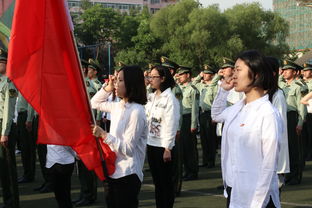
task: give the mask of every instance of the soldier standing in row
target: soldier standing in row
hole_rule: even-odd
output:
[[[16,99],[18,95],[18,93],[14,85],[5,74],[6,74],[7,53],[4,49],[0,49],[0,127],[1,131],[0,148],[0,178],[2,186],[2,194],[4,206],[10,208],[19,208],[19,195],[17,181],[17,174],[15,156],[15,146],[16,142],[14,137],[11,137],[10,132],[15,110]]]
[[[20,183],[26,183],[31,182],[33,181],[35,176],[36,146],[36,142],[34,138],[31,134],[31,127],[27,126],[27,122],[31,122],[32,120],[31,111],[32,113],[32,107],[25,99],[20,92],[18,95],[17,104],[17,110],[18,114],[17,121],[17,137],[21,144],[21,155],[24,172],[23,176],[18,179],[19,184]]]
[[[306,120],[304,124],[302,135],[303,136],[304,148],[304,159],[307,160],[311,160],[312,156],[312,127],[311,129],[312,123],[312,114],[308,112],[306,116]],[[305,63],[304,66],[303,73],[303,77],[306,84],[308,88],[308,92],[311,92],[312,90],[312,64],[308,63]]]
[[[198,156],[196,135],[198,122],[199,104],[199,93],[195,86],[191,84],[191,68],[189,67],[180,66],[178,70],[180,86],[183,94],[182,105],[183,112],[181,130],[181,140],[183,148],[184,177],[183,177],[185,181],[198,179]]]
[[[290,169],[290,173],[286,175],[286,183],[291,185],[300,184],[302,177],[302,168],[303,164],[302,159],[301,134],[303,122],[305,118],[306,112],[305,106],[302,104],[300,102],[302,95],[301,96],[302,91],[301,86],[296,80],[297,72],[302,68],[298,65],[288,60],[285,59],[282,74],[285,81],[284,83],[280,78],[279,82],[279,86],[283,89],[286,97],[287,107],[287,123],[288,137],[289,149]]]
[[[200,108],[200,113],[199,117],[200,123],[200,137],[203,154],[202,155],[202,162],[201,167],[206,167],[211,168],[215,166],[216,146],[216,123],[212,122],[211,117],[211,107],[214,99],[217,93],[217,87],[210,85],[212,84],[212,80],[216,72],[208,65],[204,65],[204,70],[194,79],[193,84],[196,86],[200,93],[200,100],[199,104]]]
[[[76,207],[86,206],[91,204],[94,203],[97,198],[97,178],[94,172],[87,169],[87,168],[81,160],[77,160],[79,176],[80,185],[81,185],[79,198],[73,201]],[[90,99],[96,94],[97,90],[94,84],[94,83],[98,81],[99,82],[96,75],[97,73],[97,66],[93,62],[93,60],[89,60],[89,62],[82,60],[82,66],[85,78],[87,90]],[[90,65],[93,63],[94,65]],[[95,112],[97,112],[96,109]]]

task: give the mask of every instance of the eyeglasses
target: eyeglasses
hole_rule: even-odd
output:
[[[153,79],[160,78],[160,76],[148,76],[144,78],[148,79]]]

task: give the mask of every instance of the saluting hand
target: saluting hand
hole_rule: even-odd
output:
[[[112,92],[114,89],[115,88],[114,85],[116,77],[112,75],[109,75],[109,81],[107,86],[104,87],[105,91],[110,92]]]
[[[221,86],[224,90],[228,91],[231,90],[234,86],[234,81],[233,77],[229,77],[224,79],[223,80],[221,84]]]

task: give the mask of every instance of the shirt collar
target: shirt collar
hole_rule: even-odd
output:
[[[245,104],[246,105],[242,108],[249,109],[256,109],[260,107],[263,103],[269,100],[269,97],[267,93],[266,95],[262,96],[262,97],[255,100],[249,103]],[[244,103],[246,98],[243,101]]]
[[[126,102],[122,99],[121,101],[120,99],[120,104],[125,108],[129,108],[130,107],[132,103]]]

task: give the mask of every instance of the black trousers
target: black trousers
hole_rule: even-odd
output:
[[[231,192],[232,188],[231,187],[227,187],[226,190],[226,191],[228,195],[227,202],[227,206],[225,207],[229,208],[230,204],[231,196]],[[270,200],[266,207],[267,208],[276,208],[271,197],[270,196]]]
[[[52,185],[54,192],[59,208],[72,208],[71,193],[71,179],[72,173],[74,169],[74,163],[64,165],[56,163],[49,169],[48,169],[51,174],[52,184]]]
[[[81,187],[80,192],[80,199],[85,199],[93,202],[94,201],[97,199],[97,178],[94,172],[87,169],[87,168],[80,159],[77,161],[78,165],[79,175],[79,179]]]
[[[29,180],[33,180],[35,176],[35,169],[36,153],[35,148],[36,150],[36,142],[34,138],[28,130],[26,129],[27,111],[23,111],[18,113],[17,122],[17,132],[18,140],[20,141],[21,149],[21,155],[24,172],[24,177]]]
[[[312,113],[308,113],[306,116],[306,120],[303,125],[302,134],[303,146],[304,148],[303,159],[308,160],[310,160],[312,157],[312,127],[311,129],[312,123]]]
[[[302,141],[302,137],[297,135],[296,128],[298,120],[298,113],[294,111],[290,111],[292,112],[287,112],[287,120],[288,140],[289,151],[290,169],[290,173],[286,174],[286,183],[298,184],[301,182],[303,165],[303,155],[302,148],[303,150]]]
[[[179,196],[181,191],[182,185],[182,177],[183,173],[182,160],[182,151],[183,153],[182,147],[182,143],[180,137],[180,135],[176,135],[175,144],[175,145],[171,152],[172,157],[174,158],[173,163],[172,172],[173,170],[173,179],[175,194],[177,196]]]
[[[7,147],[0,145],[0,182],[1,182],[3,202],[6,208],[19,208],[19,193],[17,181],[17,174],[16,165],[15,150],[16,140],[15,142],[16,137],[15,134],[16,130],[16,126],[13,122],[12,124]],[[0,125],[1,127],[2,125],[2,120],[1,118]]]
[[[217,144],[216,138],[217,140],[216,131],[216,124],[212,122],[211,115],[211,111],[206,111],[201,113],[199,118],[200,120],[200,136],[202,149],[203,153],[202,156],[203,164],[207,164],[208,162],[213,165],[215,164],[216,152],[216,142]]]
[[[183,161],[185,176],[190,177],[197,177],[198,175],[198,156],[197,143],[196,134],[191,132],[191,114],[185,114],[187,115],[183,115],[183,118],[181,128],[181,140],[183,148],[183,154],[182,152],[183,157]]]
[[[173,162],[174,158],[169,162],[164,162],[163,157],[164,152],[164,148],[147,145],[147,153],[148,161],[150,168],[153,180],[153,182],[155,186],[155,191],[156,207],[159,208],[172,208],[174,203],[175,193],[173,177]],[[173,154],[170,155],[173,156]]]
[[[107,207],[110,208],[137,208],[139,203],[138,198],[141,186],[141,182],[136,174],[132,174],[118,179],[111,179],[113,178],[108,179],[108,186],[106,198]]]

